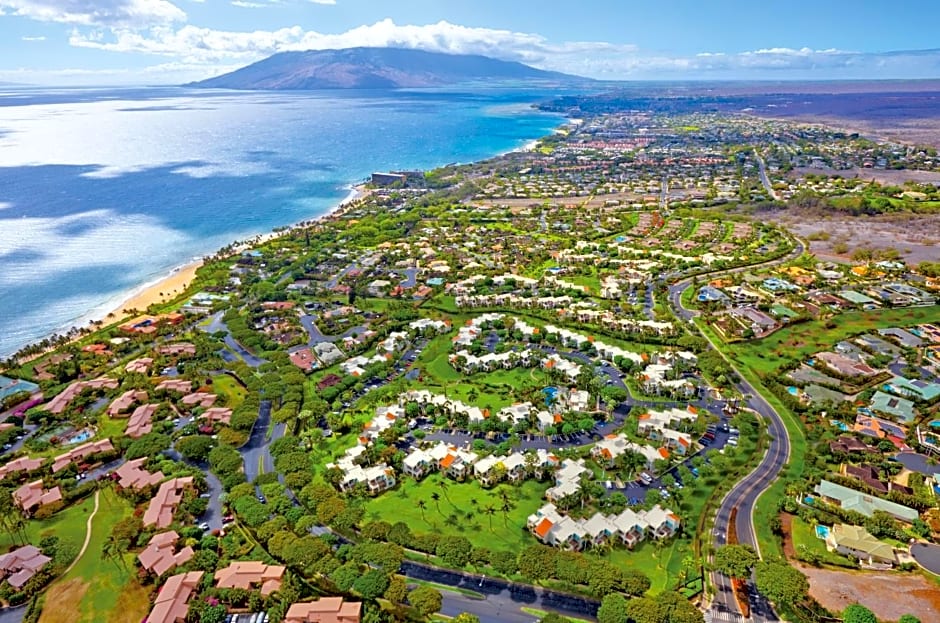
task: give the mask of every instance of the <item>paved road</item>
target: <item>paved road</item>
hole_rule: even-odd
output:
[[[397,271],[404,275],[404,277],[400,282],[401,287],[408,289],[416,287],[417,281],[417,275],[420,269],[416,268],[408,268]]]
[[[444,592],[443,614],[454,617],[461,612],[468,612],[479,617],[482,623],[533,623],[538,618],[519,609],[525,606],[580,618],[595,617],[600,603],[595,600],[478,575],[435,568],[411,561],[405,561],[400,570],[401,575],[474,591],[485,596],[483,600],[471,598],[458,593]]]
[[[737,483],[722,502],[716,515],[714,538],[716,547],[724,544],[730,525],[732,510],[737,506],[736,527],[739,542],[749,544],[759,550],[753,525],[753,508],[760,494],[770,486],[789,457],[790,446],[785,427],[778,414],[754,389],[751,385],[743,380],[734,386],[744,396],[750,397],[745,403],[767,421],[770,438],[769,448],[758,467],[753,472]],[[712,611],[718,616],[739,612],[737,604],[730,586],[730,579],[713,572],[712,579],[716,592]],[[674,311],[678,317],[690,323],[696,312],[682,306],[681,293],[691,285],[692,277],[678,281],[668,287],[668,297]],[[805,251],[805,244],[796,238],[794,249],[784,257],[759,264],[702,274],[699,278],[707,278],[720,274],[746,271],[782,263],[798,257]],[[766,601],[755,594],[751,604],[754,621],[774,621],[779,620]]]
[[[343,333],[338,335],[329,336],[322,333],[316,324],[317,316],[305,314],[300,316],[300,322],[308,334],[309,338],[307,345],[311,347],[323,342],[334,342],[339,341],[356,333],[357,334],[363,333],[369,329],[364,325],[360,325],[349,329]]]
[[[715,276],[720,275],[748,271],[779,264],[798,258],[806,249],[805,244],[799,239],[795,237],[795,247],[791,252],[781,258],[757,264],[723,270],[712,271],[695,275],[700,281],[709,279]],[[693,277],[688,277],[670,285],[668,289],[668,297],[674,312],[679,318],[688,322],[697,315],[696,311],[684,307],[681,303],[681,294],[691,285]]]
[[[240,449],[244,462],[245,474],[248,482],[253,482],[260,472],[260,468],[265,455],[269,456],[268,447],[270,441],[267,436],[272,406],[270,400],[263,400],[260,405],[259,414],[252,429],[248,440]]]
[[[790,441],[784,424],[779,415],[761,395],[741,376],[739,371],[731,364],[737,376],[742,379],[734,386],[741,395],[747,397],[746,405],[759,414],[768,424],[769,442],[767,451],[756,469],[736,484],[722,502],[716,515],[714,537],[716,546],[723,545],[729,529],[733,509],[737,509],[735,526],[739,542],[751,545],[760,552],[753,524],[753,512],[757,499],[776,479],[780,471],[789,459]],[[715,611],[720,613],[737,611],[737,604],[728,578],[718,573],[712,573],[712,579],[716,592],[713,607]],[[695,313],[681,304],[681,292],[690,285],[691,279],[686,279],[669,287],[669,297],[677,315],[689,321]],[[766,601],[755,594],[751,604],[753,621],[775,621],[779,620]],[[802,242],[797,240],[794,250],[785,257],[758,265],[718,272],[724,273],[750,270],[758,266],[781,263],[799,256],[805,248]],[[717,349],[715,344],[703,333],[713,348]]]
[[[201,328],[208,333],[215,333],[221,331],[225,333],[224,342],[228,348],[235,352],[249,367],[257,368],[267,361],[254,355],[235,340],[226,324],[222,319],[224,312],[220,311],[210,316],[210,320],[209,324]],[[226,356],[226,351],[223,351],[222,358],[230,363],[230,356]]]
[[[23,621],[27,608],[26,604],[13,608],[0,608],[0,623],[20,623]]]
[[[771,199],[775,200],[775,201],[779,199],[767,175],[765,161],[755,148],[754,152],[759,168],[759,177],[761,182]]]

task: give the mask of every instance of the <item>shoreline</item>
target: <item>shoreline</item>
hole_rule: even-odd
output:
[[[137,287],[103,302],[79,318],[62,325],[44,337],[59,335],[67,336],[77,333],[65,343],[73,343],[85,337],[82,331],[91,327],[93,331],[132,316],[129,311],[136,308],[139,314],[144,314],[149,305],[163,303],[172,300],[186,291],[195,279],[197,270],[204,264],[205,259],[217,254],[218,250],[214,253],[173,267],[160,276]],[[257,234],[244,240],[233,240],[231,254],[239,253],[288,234],[299,228],[308,226],[321,220],[338,216],[358,200],[369,196],[372,191],[366,187],[368,181],[350,182],[342,187],[350,190],[346,196],[324,213],[282,227],[276,230]],[[472,162],[479,162],[491,158],[500,158],[510,154],[531,151],[547,134],[524,142],[507,150]],[[20,358],[15,356],[18,352],[38,342],[34,341],[20,346],[14,352],[0,356],[14,358],[19,365],[38,358],[60,347],[52,346],[39,353]],[[553,134],[571,120],[560,118],[560,123],[552,130]]]
[[[108,299],[78,319],[61,326],[48,335],[66,335],[93,326],[96,331],[99,327],[94,325],[108,326],[138,315],[145,314],[148,307],[170,301],[185,293],[195,279],[197,270],[204,265],[208,255],[173,267],[160,275],[132,289]],[[343,186],[349,191],[346,196],[327,211],[314,217],[296,222],[273,231],[258,234],[242,241],[233,241],[231,254],[236,254],[288,234],[297,229],[340,214],[354,202],[371,194],[371,190],[367,189],[364,181]],[[40,353],[16,359],[21,364],[38,358],[58,347],[51,347]],[[66,343],[73,343],[85,337],[80,332]],[[34,342],[19,347],[18,352]],[[7,355],[14,358],[15,352]]]

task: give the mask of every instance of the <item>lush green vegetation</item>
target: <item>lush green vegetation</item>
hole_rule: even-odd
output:
[[[438,474],[432,474],[420,482],[404,477],[397,489],[367,501],[365,505],[365,517],[369,520],[382,520],[392,523],[404,521],[416,532],[430,532],[465,536],[474,546],[516,552],[525,546],[536,542],[525,528],[527,517],[544,504],[543,495],[549,484],[529,480],[518,486],[503,485],[495,489],[485,489],[475,480],[464,483],[457,483]],[[505,492],[508,505],[501,496]]]

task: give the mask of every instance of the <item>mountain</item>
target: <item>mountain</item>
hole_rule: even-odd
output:
[[[187,85],[191,87],[253,90],[371,89],[431,87],[478,81],[512,81],[583,82],[587,79],[560,73],[540,70],[517,62],[505,61],[477,55],[459,55],[398,48],[360,48],[279,53],[235,71],[213,78]]]

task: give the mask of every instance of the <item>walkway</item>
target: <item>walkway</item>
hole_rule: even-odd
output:
[[[99,504],[100,490],[95,490],[94,507],[86,522],[86,533],[83,545],[75,558],[62,575],[62,577],[66,576],[75,566],[79,561],[87,550],[92,534],[92,522],[99,509]]]

